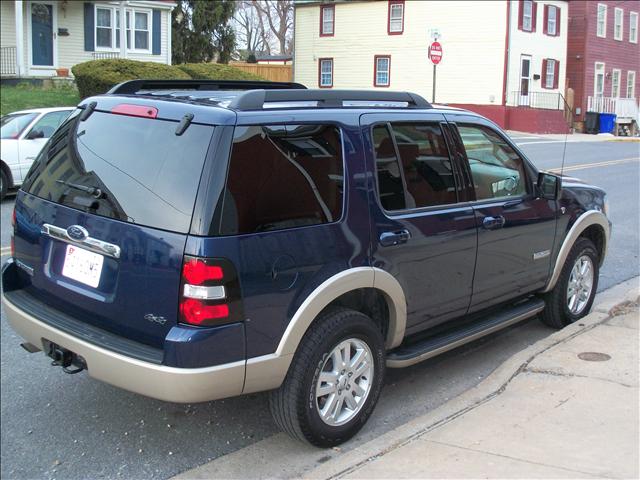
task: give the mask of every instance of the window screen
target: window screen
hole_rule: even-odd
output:
[[[464,145],[469,163],[477,200],[523,195],[526,193],[526,178],[523,161],[515,151],[494,131],[486,127],[475,125],[458,125],[458,129]]]
[[[391,127],[395,141],[395,148],[385,127],[381,126],[373,128],[380,195],[383,207],[388,210],[396,210],[406,208],[418,208],[456,203],[457,198],[452,164],[441,128],[438,123],[392,123]],[[404,183],[404,199],[399,195],[398,190]],[[402,174],[400,174],[397,155],[399,155]]]
[[[334,222],[339,220],[342,214],[343,192],[343,167],[341,133],[339,129],[331,125],[236,126],[224,201],[220,233],[226,235],[267,231]]]

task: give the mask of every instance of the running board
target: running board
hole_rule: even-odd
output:
[[[388,368],[401,368],[413,365],[480,338],[532,317],[544,309],[545,304],[543,300],[535,298],[487,317],[482,320],[453,331],[444,332],[414,344],[399,347],[388,353],[386,363]]]

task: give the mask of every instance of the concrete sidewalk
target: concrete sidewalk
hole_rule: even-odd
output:
[[[615,136],[611,134],[589,134],[576,132],[571,134],[541,134],[524,132],[508,130],[507,133],[517,141],[520,138],[530,140],[551,141],[564,142],[566,137],[567,143],[576,142],[640,142],[640,137],[633,137]]]
[[[180,475],[180,479],[197,478],[504,478],[639,478],[639,314],[640,276],[598,295],[592,313],[580,321],[539,341],[510,358],[478,385],[436,409],[364,444],[324,450],[306,447],[279,434]]]

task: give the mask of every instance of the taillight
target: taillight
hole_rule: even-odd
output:
[[[225,259],[205,258],[185,256],[183,264],[180,297],[180,322],[196,326],[213,326],[240,321],[242,320],[241,303],[239,283],[235,269],[232,263]]]

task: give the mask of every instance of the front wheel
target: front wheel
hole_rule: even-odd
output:
[[[588,314],[594,301],[598,283],[599,269],[599,256],[593,243],[588,238],[578,238],[567,259],[557,283],[553,290],[543,296],[546,303],[545,308],[541,314],[541,320],[546,324],[554,328],[561,328],[580,319]]]
[[[384,343],[379,329],[372,320],[362,313],[342,308],[330,311],[317,320],[303,339],[295,355],[287,375],[281,387],[270,394],[270,408],[276,424],[294,438],[322,447],[328,447],[340,444],[355,435],[366,422],[375,407],[383,382],[385,363]]]
[[[0,201],[4,200],[5,197],[9,186],[8,183],[8,179],[6,174],[4,170],[0,169]]]

